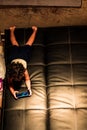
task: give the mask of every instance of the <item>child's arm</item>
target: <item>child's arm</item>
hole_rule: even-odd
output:
[[[10,79],[8,80],[9,86],[9,87],[11,94],[15,97],[13,98],[17,99],[16,94],[18,91],[15,91],[12,85],[12,80]]]
[[[24,74],[25,76],[25,82],[28,89],[30,93],[31,96],[32,94],[31,87],[31,83],[28,71],[26,69]]]
[[[11,86],[9,87],[10,91],[11,92],[15,99],[17,99],[16,94],[17,93],[19,92],[17,90],[16,92],[12,86]]]

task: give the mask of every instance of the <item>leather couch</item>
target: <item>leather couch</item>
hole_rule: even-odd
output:
[[[29,71],[32,84],[32,88],[33,94],[31,97],[23,98],[16,100],[11,95],[7,86],[7,82],[4,88],[4,94],[3,99],[4,97],[3,104],[3,130],[87,130],[87,26],[75,26],[73,27],[54,27],[38,28],[38,32],[36,38],[36,39],[32,47],[32,51],[31,60],[28,65],[28,69]],[[17,28],[15,32],[15,34],[20,45],[23,45],[27,40],[32,31],[31,28]],[[9,46],[12,44],[10,44],[9,33],[9,29],[5,30],[5,55],[7,56],[8,51],[7,51]]]

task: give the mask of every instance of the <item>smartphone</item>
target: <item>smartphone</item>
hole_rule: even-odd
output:
[[[18,98],[29,97],[30,96],[30,92],[28,90],[26,91],[16,93],[16,97]]]

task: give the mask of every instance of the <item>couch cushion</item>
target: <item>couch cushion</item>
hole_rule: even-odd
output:
[[[86,130],[87,126],[86,122],[87,118],[87,103],[86,105],[87,99],[86,95],[87,93],[87,44],[87,35],[86,37],[87,31],[87,27],[67,27],[69,28],[64,27],[60,27],[58,28],[51,28],[47,30],[47,36],[46,34],[47,39],[46,50],[46,62],[47,82],[47,90],[48,102],[49,120],[50,124],[49,129],[52,130],[78,130],[82,130],[82,129]]]
[[[28,64],[28,70],[29,72],[32,85],[32,90],[33,94],[31,97],[19,99],[20,100],[15,100],[9,91],[8,87],[6,85],[5,96],[5,105],[4,122],[5,123],[4,130],[15,130],[15,128],[18,130],[22,130],[26,129],[34,130],[34,128],[39,129],[46,130],[46,122],[47,106],[46,99],[47,101],[46,92],[46,87],[45,72],[45,68],[44,53],[45,55],[44,46],[44,41],[43,28],[42,30],[38,29],[38,32],[34,43],[32,47],[32,53],[30,61]],[[30,28],[20,29],[20,28],[15,30],[15,34],[20,45],[24,45],[29,37],[29,34],[30,36],[32,30]],[[5,43],[5,55],[7,58],[8,49],[11,45],[9,37],[10,36],[9,31],[10,30],[6,30],[5,33],[6,42]],[[13,123],[14,121],[14,125]],[[6,62],[7,64],[7,61]]]

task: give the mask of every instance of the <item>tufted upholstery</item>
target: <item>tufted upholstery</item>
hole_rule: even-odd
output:
[[[29,71],[32,84],[32,89],[33,93],[32,97],[15,100],[10,93],[8,89],[6,83],[5,90],[4,108],[3,125],[3,130],[87,130],[87,27],[85,26],[79,26],[77,27],[57,27],[43,28],[39,28],[38,31],[37,36],[32,48],[32,54],[30,63],[28,65],[28,69]],[[18,41],[19,41],[20,45],[23,45],[26,41],[31,32],[31,28],[23,28],[19,29],[16,29],[15,33]],[[5,47],[5,54],[9,53],[8,52],[8,48],[10,45],[9,34],[9,30],[5,30],[5,40],[6,38]]]

